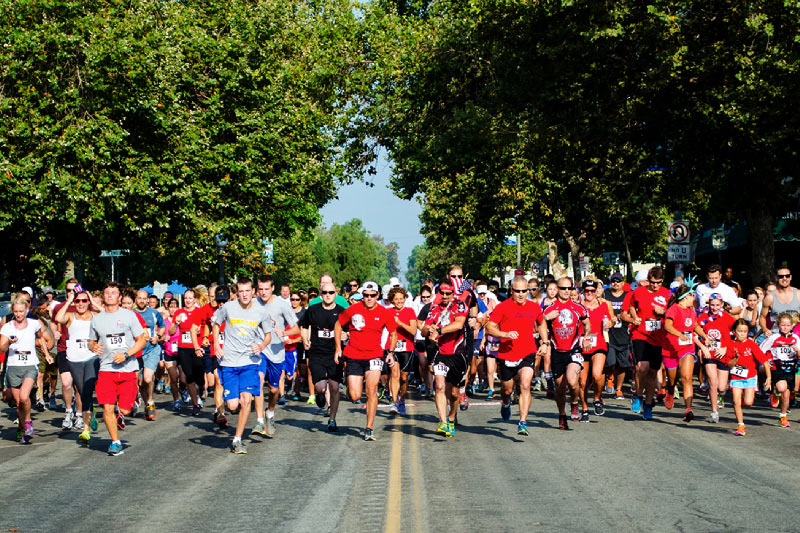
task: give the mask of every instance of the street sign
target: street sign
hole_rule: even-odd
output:
[[[517,235],[510,235],[505,237],[504,242],[505,245],[511,245],[516,246],[517,244]]]
[[[712,246],[714,249],[719,251],[727,249],[728,245],[728,239],[724,227],[712,229],[712,233],[711,238],[712,242]]]
[[[515,269],[514,271],[514,275],[516,276],[520,276],[524,275],[524,270],[520,269]]]
[[[128,249],[123,250],[117,249],[119,250],[102,250],[100,256],[101,258],[108,257],[120,257],[129,253]]]
[[[588,271],[590,268],[590,264],[589,257],[587,256],[579,256],[579,261],[580,269],[583,271]]]
[[[602,254],[603,260],[603,265],[609,266],[613,266],[619,264],[619,260],[620,252],[605,252]]]
[[[669,244],[668,249],[668,262],[691,262],[691,245],[687,244]]]
[[[263,239],[262,243],[264,247],[263,252],[264,264],[274,264],[274,245],[272,241],[268,239]]]
[[[688,223],[680,221],[671,221],[668,226],[668,230],[667,234],[668,238],[668,244],[688,244],[690,240],[690,232]]]

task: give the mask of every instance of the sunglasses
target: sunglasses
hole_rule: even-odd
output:
[[[356,283],[350,283],[349,286],[352,287],[356,287],[356,289],[359,285]]]
[[[289,300],[294,301],[299,301],[302,299],[298,298],[292,298]]]
[[[378,294],[379,293],[362,293],[363,298],[377,298]]]
[[[421,299],[430,299],[431,297],[431,295],[420,295]]]
[[[521,289],[523,290],[513,289],[512,287],[512,292],[518,294],[522,294],[528,292],[528,289]]]
[[[791,274],[778,274],[777,277],[777,279],[787,279],[791,278]]]
[[[622,280],[611,280],[610,283],[622,283]]]
[[[444,295],[448,295],[448,296],[453,294],[453,291],[446,291],[444,290],[439,292],[441,293],[439,294]]]
[[[326,295],[335,295],[336,293],[336,291],[321,291],[320,295],[321,294]]]
[[[538,285],[537,287],[534,287],[528,288],[529,293],[530,292],[535,292],[539,290],[539,289]]]
[[[87,299],[75,299],[74,302],[77,303],[87,303],[90,301]]]
[[[651,280],[653,279],[649,280],[649,283],[654,284],[662,284],[663,282],[663,280]]]
[[[558,286],[558,289],[561,290],[573,290],[574,288],[575,287],[569,286],[566,287]]]
[[[451,277],[461,279],[465,278],[464,277],[463,275],[451,275]]]
[[[595,293],[597,292],[596,289],[584,289],[583,292],[586,293]]]

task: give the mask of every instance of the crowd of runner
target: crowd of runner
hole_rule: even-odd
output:
[[[421,399],[432,399],[439,421],[436,431],[448,439],[455,436],[458,412],[468,410],[471,397],[499,398],[501,420],[511,421],[513,404],[518,404],[517,434],[526,436],[533,391],[543,391],[557,403],[559,429],[569,429],[569,421],[589,422],[590,416],[604,416],[606,399],[631,400],[631,410],[652,421],[656,403],[669,410],[681,399],[687,424],[694,419],[695,391],[709,403],[708,423],[717,423],[729,389],[737,424],[735,435],[746,435],[742,409],[764,396],[777,411],[779,426],[790,427],[789,412],[800,384],[797,359],[800,352],[800,301],[788,268],[778,268],[775,281],[746,292],[718,264],[708,267],[704,284],[692,277],[676,278],[666,287],[661,266],[639,273],[630,285],[616,272],[605,282],[590,276],[576,286],[571,279],[513,277],[505,298],[483,281],[466,280],[461,267],[454,264],[440,281],[425,280],[413,299],[394,277],[387,286],[352,279],[338,287],[328,273],[321,276],[318,287],[298,291],[282,285],[276,295],[272,277],[240,278],[232,286],[198,286],[179,295],[165,293],[162,298],[109,281],[101,291],[85,291],[74,278],[66,283],[66,300],[58,303],[50,290],[34,301],[34,291],[27,287],[13,297],[12,312],[1,319],[0,358],[4,401],[16,408],[17,440],[27,445],[35,436],[32,412],[56,408],[59,385],[65,411],[62,431],[77,431],[80,444],[89,445],[101,415],[108,434],[110,456],[124,453],[119,433],[138,412],[148,422],[158,418],[154,394],[172,395],[171,410],[209,416],[218,429],[232,431],[231,452],[247,453],[243,439],[252,410],[257,420],[247,436],[275,437],[276,409],[288,400],[316,405],[327,420],[327,431],[336,432],[341,390],[352,402],[365,404],[364,440],[375,440],[374,425],[379,401],[388,401],[392,416],[405,416],[408,393],[413,386]]]

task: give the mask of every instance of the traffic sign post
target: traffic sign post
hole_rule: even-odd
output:
[[[728,240],[725,231],[724,226],[720,228],[716,228],[712,230],[711,241],[712,239],[712,246],[715,250],[719,251],[727,249],[728,245]]]
[[[680,221],[671,221],[668,225],[667,235],[668,239],[668,244],[688,244],[690,241],[690,232],[688,223]]]
[[[603,258],[603,265],[608,266],[614,266],[619,264],[619,260],[620,252],[603,252],[602,256]]]
[[[115,282],[115,257],[121,257],[129,253],[129,249],[118,249],[116,250],[102,250],[100,256],[102,258],[106,258],[106,257],[111,259],[111,280]]]
[[[668,247],[668,261],[671,262],[680,262],[678,263],[691,262],[692,261],[691,254],[691,245],[687,244],[670,244]]]

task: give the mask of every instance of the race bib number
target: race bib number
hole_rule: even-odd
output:
[[[737,365],[730,369],[730,373],[734,376],[744,379],[746,379],[748,375],[748,369],[745,367],[738,365]]]
[[[176,353],[178,349],[178,343],[174,341],[170,343],[171,349],[173,353]]]
[[[572,354],[571,358],[571,362],[576,363],[580,363],[581,365],[584,361],[584,357],[580,354]]]
[[[188,344],[192,343],[191,332],[183,332],[181,335],[181,340],[184,344]]]
[[[793,348],[789,346],[781,346],[773,348],[773,353],[780,359],[789,359],[793,356],[794,352]]]
[[[395,351],[401,352],[405,352],[408,351],[407,344],[405,340],[398,340],[396,344]]]
[[[107,343],[110,349],[115,349],[122,348],[125,344],[125,339],[124,334],[106,334]]]
[[[717,350],[719,349],[721,345],[721,341],[717,339],[710,339],[709,337],[709,348],[713,350]]]
[[[678,344],[682,346],[685,346],[693,344],[693,338],[692,333],[688,333],[686,334],[688,338],[685,342],[681,337],[678,337]]]
[[[498,342],[488,342],[486,346],[486,350],[490,352],[498,352],[499,350],[500,343]]]
[[[28,351],[17,351],[16,354],[17,357],[20,362],[27,362],[29,357],[32,353]]]
[[[438,363],[433,365],[434,373],[435,376],[446,376],[449,371],[449,367],[443,363]]]
[[[318,331],[318,337],[324,339],[333,339],[334,337],[334,332],[331,330],[325,329],[321,329],[319,330]]]
[[[648,332],[655,332],[661,330],[661,320],[657,319],[647,319],[645,322],[645,330]]]
[[[590,346],[593,348],[595,348],[597,347],[598,339],[596,334],[593,334],[589,335]]]
[[[369,370],[372,371],[383,371],[384,361],[380,359],[371,359],[369,363]]]
[[[506,367],[513,368],[519,366],[519,365],[521,362],[521,360],[515,361],[505,360],[504,363]]]

